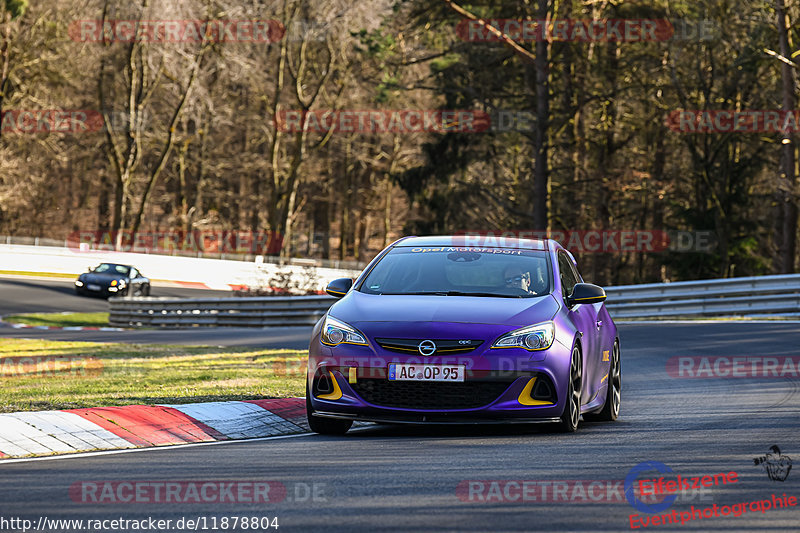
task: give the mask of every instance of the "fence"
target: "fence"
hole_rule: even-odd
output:
[[[110,300],[111,307],[109,321],[111,325],[142,327],[194,327],[199,326],[214,327],[225,326],[248,327],[285,326],[309,326],[315,324],[335,300],[329,296],[293,296],[286,297],[209,298],[195,299],[156,298],[150,297],[114,298]]]
[[[280,279],[288,280],[290,285],[310,290],[322,290],[330,279],[358,276],[359,270],[329,268],[315,265],[314,260],[293,259],[289,264],[267,262],[260,257],[255,261],[201,258],[125,252],[110,252],[97,250],[81,251],[61,246],[46,246],[43,238],[33,244],[5,244],[0,237],[0,270],[13,271],[55,273],[76,276],[101,262],[110,262],[134,265],[146,276],[156,282],[164,281],[186,283],[209,289],[228,291],[235,288],[263,288],[281,283]]]
[[[786,275],[624,286],[608,287],[607,307],[614,318],[639,318],[689,316],[693,317],[714,316],[800,315],[800,275]],[[146,327],[236,326],[245,327],[284,326],[312,326],[327,310],[336,299],[326,296],[298,296],[294,297],[268,297],[209,299],[121,298],[111,300],[111,325]]]
[[[633,318],[691,316],[745,316],[774,315],[795,316],[800,315],[800,274],[750,277],[654,284],[611,287],[607,289],[609,311],[614,318]]]
[[[367,263],[358,261],[284,257],[272,256],[260,256],[263,263],[304,267],[308,266],[337,269],[352,270],[362,270]],[[140,253],[144,255],[166,256],[250,262],[257,260],[258,256],[251,254],[221,253],[172,249],[167,253],[166,251],[150,252],[135,250],[134,253]],[[0,245],[35,246],[74,249],[76,244],[66,240],[32,237],[0,236]],[[96,249],[87,249],[86,251],[103,252],[108,250]]]

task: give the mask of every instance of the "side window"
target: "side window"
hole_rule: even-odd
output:
[[[585,281],[584,280],[577,267],[577,266],[573,260],[569,260],[569,263],[573,272],[575,276],[576,280],[577,283],[581,283]]]
[[[130,278],[133,279],[134,279],[140,276],[138,272],[135,268],[131,268],[130,273]]]
[[[558,262],[560,279],[562,287],[562,296],[565,297],[569,296],[572,292],[575,285],[578,281],[571,264],[571,262],[568,256],[562,252],[558,252]]]

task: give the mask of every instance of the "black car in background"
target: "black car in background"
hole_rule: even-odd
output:
[[[134,266],[109,263],[103,263],[91,269],[87,273],[81,274],[74,284],[77,295],[96,295],[105,297],[130,295],[135,296],[146,296],[150,294],[150,280],[143,276]]]

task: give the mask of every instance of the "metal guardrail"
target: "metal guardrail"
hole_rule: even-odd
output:
[[[246,327],[289,326],[303,326],[314,325],[336,299],[329,296],[292,296],[290,297],[254,297],[185,299],[146,297],[118,298],[110,298],[110,309],[109,324],[115,326],[152,327],[192,327],[203,326],[212,327],[223,326]]]
[[[606,288],[608,309],[613,318],[635,318],[685,316],[732,316],[797,315],[800,311],[800,274],[765,276],[623,286]]]
[[[607,307],[614,318],[635,318],[689,316],[733,316],[800,315],[800,274],[796,275],[769,276],[608,287]],[[288,297],[261,297],[185,299],[142,297],[111,299],[110,325],[119,326],[152,327],[235,326],[240,327],[292,326],[314,325],[336,299],[328,296],[292,296]]]

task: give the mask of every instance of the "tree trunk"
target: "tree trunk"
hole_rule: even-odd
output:
[[[391,179],[387,173],[386,178],[386,189],[384,195],[383,225],[383,241],[382,248],[386,248],[389,244],[389,236],[391,229],[391,212],[392,190],[393,188]]]
[[[131,229],[131,239],[133,240],[139,229],[144,216],[144,211],[147,206],[152,191],[171,154],[174,144],[177,126],[195,81],[196,81],[202,60],[208,46],[204,43],[201,49],[198,53],[186,86],[181,95],[179,102],[174,111],[167,136],[162,147],[158,163],[150,175],[146,186],[139,203],[139,207],[136,213]]]
[[[547,135],[549,120],[549,41],[542,39],[536,42],[535,51],[535,91],[536,125],[534,135],[534,150],[535,154],[533,186],[533,221],[534,229],[538,231],[546,231],[548,227],[548,158]],[[548,15],[549,0],[538,0],[538,11],[537,15],[540,20],[546,20]]]
[[[6,97],[6,92],[8,89],[8,84],[10,63],[9,46],[10,48],[11,30],[10,24],[11,18],[11,12],[4,13],[2,22],[3,30],[2,44],[0,47],[0,56],[2,63],[0,74],[0,120],[3,116],[3,104]],[[2,131],[0,128],[0,135],[2,135]]]
[[[787,274],[795,272],[795,263],[798,217],[798,211],[796,193],[797,179],[795,165],[795,150],[792,132],[788,130],[783,132],[781,151],[781,176],[786,188],[783,200],[783,235],[781,255],[781,273]],[[795,109],[795,75],[793,67],[785,62],[781,62],[782,82],[782,110],[786,113],[792,113]],[[777,26],[779,35],[780,53],[786,60],[792,61],[791,45],[784,0],[776,0]]]

